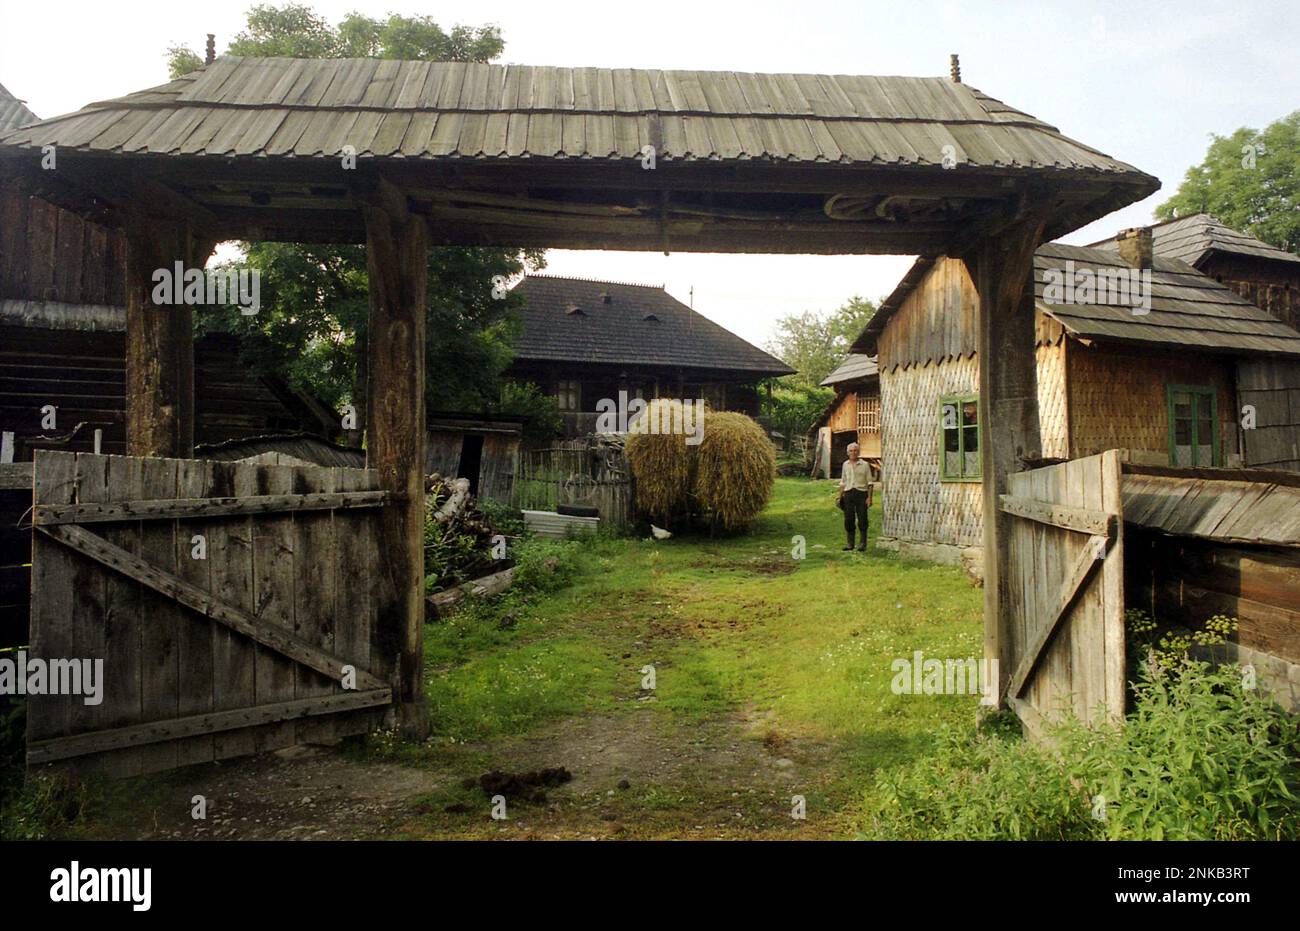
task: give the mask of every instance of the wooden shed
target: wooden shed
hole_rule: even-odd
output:
[[[861,456],[870,462],[875,476],[879,478],[881,461],[879,372],[876,360],[870,356],[855,353],[851,355],[819,384],[835,389],[835,397],[810,428],[810,439],[815,446],[813,475],[825,478],[838,478],[837,469],[847,456],[847,446],[852,442],[859,443]]]
[[[471,495],[507,503],[511,501],[519,468],[519,454],[524,418],[502,416],[488,417],[470,414],[434,413],[429,416],[426,447],[426,472],[469,480]]]
[[[1237,467],[1256,465],[1242,437],[1242,396],[1237,385],[1242,364],[1300,361],[1300,333],[1180,260],[1153,258],[1139,233],[1127,258],[1118,251],[1046,243],[1034,256],[1037,425],[1043,461],[1075,459],[1118,447],[1133,461],[1164,465]],[[948,258],[922,259],[914,266],[856,341],[854,350],[879,353],[882,457],[882,546],[941,561],[964,564],[980,574],[983,515],[979,421],[983,415],[977,342],[979,300],[964,264]],[[1103,288],[1088,301],[1064,302],[1049,288],[1067,274],[1095,283],[1131,271],[1150,274],[1149,307],[1117,300]],[[1300,424],[1292,425],[1287,409],[1259,407],[1252,429],[1270,429],[1300,440]]]

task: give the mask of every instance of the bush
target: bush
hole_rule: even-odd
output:
[[[525,595],[535,592],[553,592],[570,584],[577,572],[579,557],[584,545],[581,541],[527,537],[514,547],[515,571],[512,590],[516,595]]]
[[[452,495],[452,483],[435,474],[429,477],[426,493],[426,511],[423,537],[426,593],[432,593],[486,574],[493,564],[493,540],[497,532],[488,516],[483,512],[476,500],[470,499],[455,516],[444,522],[434,521],[433,514]]]
[[[1300,727],[1295,718],[1254,690],[1245,688],[1240,670],[1231,664],[1217,669],[1185,657],[1172,666],[1152,664],[1146,677],[1134,685],[1134,708],[1124,724],[1090,729],[1074,719],[1058,726],[1050,735],[1054,751],[1013,736],[946,732],[933,756],[900,772],[880,775],[869,808],[873,833],[893,838],[1061,839],[1295,839],[1300,836],[1299,774],[1294,760],[1300,757]]]

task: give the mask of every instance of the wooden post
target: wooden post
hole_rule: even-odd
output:
[[[426,302],[428,232],[425,220],[408,212],[404,196],[383,181],[362,199],[366,233],[370,312],[368,333],[367,468],[378,471],[381,487],[397,499],[382,510],[385,559],[381,566],[391,581],[396,601],[378,618],[380,643],[398,655],[396,698],[400,729],[407,738],[424,739],[430,730],[423,686],[424,565],[423,554],[425,414]]]
[[[190,458],[194,443],[194,387],[193,308],[178,299],[184,281],[172,281],[177,300],[174,304],[154,303],[155,271],[162,270],[173,276],[178,261],[184,269],[201,268],[212,248],[212,242],[195,238],[183,227],[171,224],[154,224],[141,220],[126,227],[126,328],[125,377],[127,450],[132,456]]]
[[[1010,675],[1007,552],[1010,516],[998,509],[999,496],[1007,492],[1007,476],[1022,469],[1024,461],[1041,458],[1036,372],[1034,297],[1032,283],[1034,251],[1041,242],[1046,213],[1021,211],[1021,218],[994,235],[983,238],[966,261],[979,296],[979,335],[978,348],[980,395],[979,437],[982,473],[983,561],[985,634],[984,656],[999,659],[999,695],[1003,694]]]

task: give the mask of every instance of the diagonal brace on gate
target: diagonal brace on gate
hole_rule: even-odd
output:
[[[1014,699],[1019,697],[1030,677],[1071,608],[1094,574],[1103,563],[1115,538],[1113,533],[1091,535],[1086,546],[1081,550],[1059,591],[1056,608],[1051,618],[1034,636],[1008,684],[1007,697]]]
[[[293,661],[303,664],[331,680],[337,681],[343,676],[343,665],[354,665],[234,605],[220,599],[177,576],[161,569],[81,527],[72,524],[38,525],[36,529],[70,548],[239,633]],[[388,689],[388,685],[364,670],[357,669],[355,675],[358,688],[366,690]]]

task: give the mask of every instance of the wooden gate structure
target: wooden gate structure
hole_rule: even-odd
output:
[[[1007,493],[999,497],[999,510],[1013,519],[1007,539],[1009,611],[1000,638],[1006,700],[1032,733],[1040,734],[1045,723],[1068,713],[1086,721],[1102,716],[1115,721],[1124,714],[1125,664],[1123,580],[1124,574],[1120,452],[1113,449],[1102,454],[1010,475]]]
[[[391,705],[397,646],[382,642],[378,620],[395,600],[381,567],[379,514],[388,497],[368,470],[47,452],[37,452],[35,462],[33,585],[30,655],[31,660],[102,659],[101,702],[87,705],[81,695],[48,695],[29,703],[28,764],[35,765],[78,758],[78,768],[127,776],[356,733],[373,728]],[[355,674],[345,688],[345,666]]]
[[[397,711],[404,734],[428,735],[422,656],[424,610],[421,490],[424,464],[427,250],[431,245],[754,253],[951,255],[967,262],[981,301],[980,327],[986,651],[996,656],[1009,611],[1007,534],[1012,518],[996,508],[1010,476],[1038,457],[1032,257],[1037,247],[1156,191],[1159,181],[962,82],[955,56],[948,77],[897,77],[541,67],[479,63],[348,59],[306,60],[225,56],[163,85],[12,130],[0,137],[3,183],[125,232],[127,451],[143,457],[191,455],[193,436],[193,306],[155,301],[155,271],[203,265],[220,240],[366,243],[370,304],[366,401],[367,463],[393,500],[380,510],[385,563],[399,606],[383,625],[400,646]],[[41,159],[57,149],[57,170],[45,170]]]

